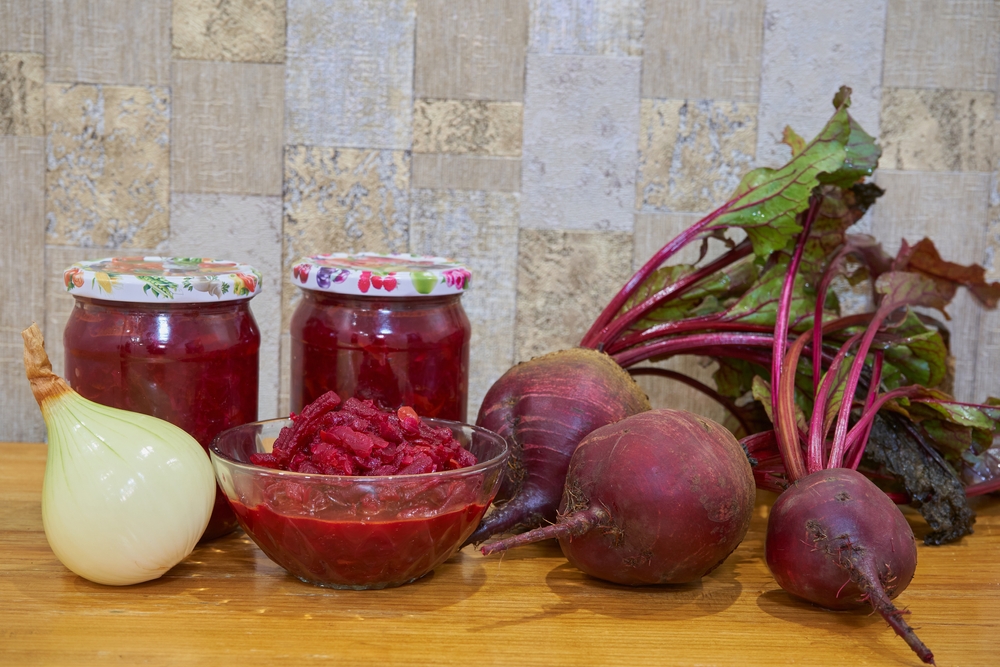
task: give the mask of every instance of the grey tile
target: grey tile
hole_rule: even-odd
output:
[[[121,85],[146,85],[165,86],[170,84],[170,24],[171,0],[104,0],[98,3],[87,0],[44,0],[46,4],[46,80],[50,82],[76,82]]]
[[[787,124],[808,141],[814,137],[833,113],[831,101],[841,85],[849,85],[853,90],[851,113],[870,135],[878,136],[886,7],[887,0],[846,0],[836,3],[809,5],[793,0],[768,0],[765,20],[758,125],[757,164],[767,166],[780,166],[790,158],[790,149],[779,141]]]
[[[206,256],[248,263],[263,274],[262,292],[253,298],[250,305],[261,332],[258,419],[277,418],[279,379],[279,338],[281,330],[282,251],[282,201],[278,196],[251,196],[224,194],[172,193],[170,205],[171,217],[169,251],[172,256]]]
[[[632,231],[639,124],[639,59],[596,56],[531,56],[528,60],[525,105],[522,177],[522,227]]]
[[[535,54],[552,55],[581,55],[636,56],[642,54],[643,12],[646,0],[530,0],[530,25],[528,51]]]
[[[472,273],[471,285],[461,299],[472,325],[468,414],[470,419],[474,419],[483,398],[493,382],[514,363],[514,330],[517,268],[519,195],[515,193],[481,192],[457,190],[437,191],[416,189],[411,192],[410,251],[415,253],[450,256],[467,265]]]
[[[285,142],[289,144],[394,149],[409,149],[411,145],[414,51],[415,9],[413,0],[385,0],[377,3],[364,0],[288,0],[288,34],[285,82],[286,99]]]

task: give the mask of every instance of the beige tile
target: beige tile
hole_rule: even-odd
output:
[[[528,3],[524,0],[467,0],[457,4],[449,0],[417,0],[417,22],[414,88],[416,97],[446,99],[479,99],[503,101],[523,101],[524,63],[528,30]]]
[[[993,151],[993,131],[995,111],[994,93],[989,92],[885,88],[883,92],[880,141],[883,151],[879,166],[884,169],[942,171],[990,171]]]
[[[288,36],[286,78],[286,144],[410,150],[412,143],[412,121],[416,0],[345,0],[334,2],[327,0],[292,0],[288,5]]]
[[[170,85],[170,0],[106,0],[99,2],[84,0],[46,0],[46,75],[49,82],[76,82],[127,85]]]
[[[521,159],[512,158],[435,154],[414,154],[412,161],[412,188],[476,190],[507,192],[519,192],[521,185]]]
[[[881,81],[886,13],[885,0],[841,0],[837,2],[810,4],[795,0],[767,0],[761,61],[758,119],[758,140],[756,158],[758,166],[779,167],[791,158],[790,149],[780,142],[784,128],[789,125],[808,142],[820,131],[833,113],[831,101],[840,87],[846,84],[853,89],[851,114],[870,135],[879,136]]]
[[[468,411],[469,418],[473,420],[489,387],[514,363],[514,326],[516,293],[519,208],[519,195],[515,193],[481,192],[456,190],[438,191],[416,189],[411,192],[410,252],[453,257],[468,266],[473,274],[471,286],[461,298],[472,325]]]
[[[173,58],[268,63],[284,63],[285,37],[285,2],[281,0],[172,0],[172,36]]]
[[[223,193],[257,195],[281,195],[281,186],[284,68],[278,65],[187,61],[176,61],[173,68],[173,136],[171,150],[172,189],[177,192]]]
[[[643,51],[642,96],[648,98],[701,99],[726,99],[756,103],[758,98],[765,0],[703,0],[693,3],[688,0],[646,0]]]
[[[642,54],[643,14],[645,0],[530,0],[529,52],[540,54],[635,56]]]
[[[290,338],[290,334],[287,330],[287,328],[283,328],[280,338],[279,344],[280,350],[279,373],[278,414],[283,417],[290,414],[291,359]]]
[[[998,63],[1000,59],[1000,6],[993,0],[888,0],[883,86],[903,88],[940,88],[984,91],[995,89]]]
[[[581,229],[631,232],[633,227],[640,119],[639,84],[641,60],[633,57],[530,55],[527,66],[522,179],[522,226],[537,229]]]
[[[521,229],[518,244],[517,312],[515,334],[515,361],[524,361],[536,356],[560,349],[576,346],[599,313],[632,274],[632,235],[627,233]]]
[[[221,194],[172,193],[170,205],[170,230],[169,251],[171,255],[184,257],[205,256],[228,259],[248,263],[262,273],[262,292],[251,300],[250,305],[261,332],[258,419],[277,418],[279,371],[279,337],[281,329],[282,249],[282,202],[279,196],[253,196]]]
[[[987,213],[991,175],[987,173],[906,172],[881,170],[876,174],[876,182],[887,191],[871,212],[870,229],[890,254],[895,255],[903,237],[911,244],[926,236],[931,238],[944,258],[963,263],[984,263]],[[979,370],[977,366],[981,308],[961,289],[948,311],[952,318],[948,324],[951,330],[952,353],[956,358],[956,376],[955,393],[960,400],[972,400]]]
[[[290,315],[298,299],[298,290],[290,283],[290,265],[301,256],[327,252],[406,252],[408,248],[409,186],[409,154],[402,151],[389,151],[289,146],[285,155],[284,219],[283,224],[284,244],[283,329],[287,329]]]
[[[44,15],[45,3],[38,0],[0,0],[0,51],[44,53]]]
[[[991,396],[1000,397],[1000,354],[1000,309],[981,312],[978,335],[978,351],[976,367],[976,380],[972,399],[979,401]],[[987,213],[986,258],[987,280],[992,281],[1000,281],[1000,119],[994,121],[993,136],[994,145],[993,168],[990,185]]]
[[[5,238],[0,246],[0,279],[4,292],[0,314],[0,387],[4,388],[0,407],[0,441],[36,442],[42,440],[45,432],[40,413],[24,375],[21,331],[33,322],[44,323],[44,278],[41,274],[44,263],[44,139],[32,137],[0,136],[0,218]]]
[[[636,208],[643,211],[708,211],[724,203],[735,189],[744,173],[752,169],[756,142],[756,104],[712,101],[656,100],[643,99],[641,105],[641,126],[639,140],[639,171]]]
[[[0,52],[0,135],[37,136],[44,136],[44,55],[31,53]]]
[[[645,391],[654,409],[663,408],[686,410],[727,425],[727,411],[718,403],[701,392],[673,379],[649,376],[640,376],[635,378],[640,387]],[[682,373],[714,389],[715,385],[713,375],[719,365],[707,358],[690,356],[677,356],[662,362],[641,364],[636,367],[654,367],[667,369]]]
[[[170,103],[167,88],[47,84],[45,88],[48,137],[46,187],[47,244],[105,248],[151,248],[166,240],[168,229],[170,126]]]
[[[523,104],[516,102],[488,102],[476,100],[415,100],[414,107],[413,153],[428,153],[466,154],[517,157],[521,156],[521,147],[523,116]]]

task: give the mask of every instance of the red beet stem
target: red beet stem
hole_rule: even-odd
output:
[[[700,236],[703,230],[715,220],[728,212],[736,200],[729,201],[684,231],[664,246],[638,271],[634,274],[603,310],[583,338],[580,346],[596,348],[600,332],[611,322],[639,286],[664,262],[688,244]]]
[[[609,350],[611,346],[626,329],[637,322],[648,313],[666,303],[681,296],[692,288],[699,282],[752,253],[752,246],[748,240],[745,240],[731,250],[703,267],[666,286],[639,304],[621,314],[604,328],[596,338],[594,346],[603,343],[605,350]],[[708,319],[718,319],[717,315]],[[697,320],[706,318],[693,318]]]
[[[607,521],[609,517],[605,511],[599,508],[578,511],[559,517],[558,522],[523,533],[492,542],[481,547],[481,553],[488,556],[494,553],[552,538],[570,538],[580,536]]]
[[[785,362],[785,356],[792,297],[795,280],[813,222],[819,210],[821,199],[814,197],[804,218],[802,230],[799,235],[785,278],[777,311],[773,340],[771,372],[772,387],[771,398],[774,423],[779,445],[790,480],[793,481],[805,475],[806,471],[795,425],[794,400],[782,400],[784,392],[792,395],[798,355],[793,360],[787,373],[791,376],[782,377],[782,367]],[[782,391],[784,384],[789,387],[787,392]],[[801,345],[796,348],[801,353]]]

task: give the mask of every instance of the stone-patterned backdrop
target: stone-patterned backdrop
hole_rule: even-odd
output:
[[[471,414],[491,382],[515,361],[575,343],[616,287],[674,233],[723,200],[745,170],[782,162],[788,150],[777,141],[786,123],[811,136],[829,114],[831,94],[844,82],[855,89],[853,112],[885,149],[878,181],[889,192],[863,224],[892,248],[930,233],[949,257],[982,263],[1000,276],[1000,138],[997,96],[1000,55],[1000,3],[995,0],[851,0],[821,4],[779,0],[0,0],[0,440],[40,440],[45,432],[22,373],[20,331],[33,320],[43,323],[56,368],[62,368],[61,332],[72,301],[61,284],[61,270],[75,260],[125,253],[204,254],[249,261],[265,273],[265,292],[252,303],[263,330],[261,417],[287,410],[287,324],[298,294],[287,278],[289,264],[299,255],[321,251],[413,251],[451,254],[471,265],[476,283],[463,300],[474,326]],[[961,301],[953,307],[959,396],[966,399],[1000,393],[1000,318]],[[718,417],[713,408],[663,379],[643,379],[655,403],[692,407]],[[713,370],[695,358],[673,363],[705,379]]]

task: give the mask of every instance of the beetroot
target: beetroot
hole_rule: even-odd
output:
[[[910,305],[940,306],[941,283],[899,270],[883,273],[875,284],[882,298],[869,326],[847,339],[831,362],[828,371],[821,379],[817,368],[811,419],[807,420],[796,401],[795,379],[801,354],[811,339],[818,347],[826,325],[819,324],[799,335],[786,351],[790,307],[794,283],[817,207],[810,207],[785,277],[776,318],[770,387],[759,377],[755,379],[755,395],[771,407],[775,440],[790,486],[782,493],[769,514],[766,544],[766,561],[777,582],[790,593],[827,608],[844,609],[870,604],[925,663],[934,663],[932,653],[919,639],[890,600],[908,586],[916,569],[916,548],[912,531],[896,505],[870,481],[855,470],[861,458],[875,413],[888,401],[898,397],[918,397],[926,390],[915,385],[881,393],[884,353],[877,349],[872,356],[869,385],[861,398],[855,396],[875,336],[885,318]],[[851,420],[851,411],[859,405],[860,417]],[[853,361],[847,362],[856,344]],[[832,428],[832,441],[826,437]]]
[[[569,562],[590,576],[625,585],[676,584],[697,580],[715,569],[739,545],[749,528],[755,496],[754,480],[745,453],[731,433],[719,424],[680,410],[651,410],[595,430],[580,443],[571,460],[557,523],[484,546],[482,552],[486,554],[556,536]]]
[[[838,610],[853,608],[869,600],[881,611],[891,607],[888,601],[909,584],[915,571],[917,556],[915,540],[907,522],[895,504],[867,478],[853,470],[841,467],[817,472],[800,479],[780,496],[771,510],[765,545],[766,561],[780,586],[787,591],[826,608]],[[838,583],[838,588],[829,587],[830,580]]]
[[[586,349],[570,349],[545,355],[511,368],[489,390],[480,409],[477,424],[506,438],[512,447],[510,467],[498,497],[508,501],[485,519],[468,541],[478,543],[494,534],[517,529],[529,529],[555,520],[571,455],[582,438],[593,430],[650,408],[648,399],[632,378],[604,353]]]

